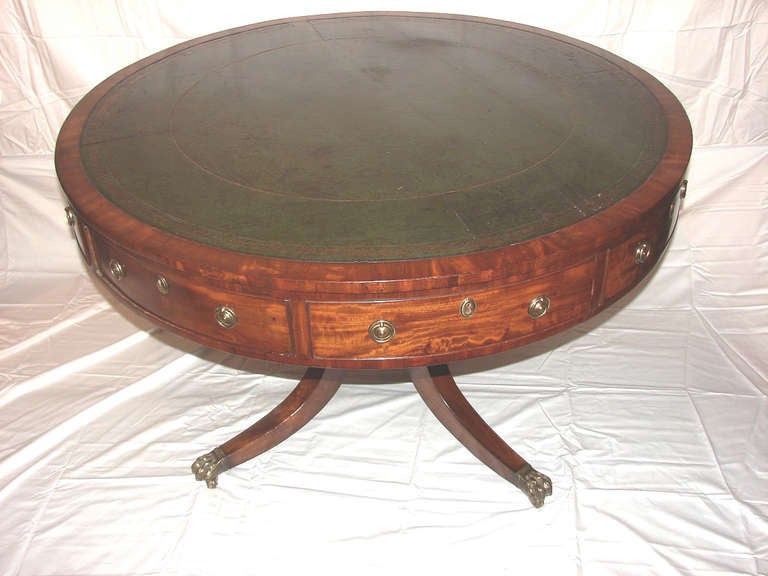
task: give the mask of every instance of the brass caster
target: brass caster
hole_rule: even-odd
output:
[[[204,455],[197,458],[190,468],[198,481],[205,481],[208,488],[216,488],[218,475],[229,468],[226,455],[218,448]]]
[[[518,480],[517,485],[529,498],[534,507],[539,508],[543,506],[545,497],[552,495],[552,483],[550,478],[545,475],[538,472],[529,465],[525,465],[522,469],[518,471]]]

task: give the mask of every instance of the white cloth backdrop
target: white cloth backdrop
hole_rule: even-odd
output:
[[[259,3],[250,1],[0,0],[0,575],[262,574],[267,573],[414,574],[420,571],[448,574],[768,574],[768,10],[763,0],[541,1],[534,2],[336,1]],[[689,113],[695,139],[688,194],[673,242],[656,272],[634,293],[598,317],[548,341],[502,355],[454,365],[459,386],[496,430],[554,482],[554,492],[542,509],[532,509],[525,497],[473,458],[434,420],[402,373],[355,373],[316,420],[276,449],[224,475],[215,491],[194,480],[188,468],[194,458],[241,430],[283,398],[302,371],[208,350],[155,328],[109,300],[85,273],[66,223],[51,156],[58,130],[73,104],[105,76],[150,53],[201,34],[248,23],[301,14],[373,9],[454,12],[501,18],[549,28],[607,48],[651,71],[677,95]]]

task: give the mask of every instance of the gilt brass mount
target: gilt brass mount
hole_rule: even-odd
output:
[[[212,451],[196,459],[191,468],[196,480],[201,481],[205,481],[208,488],[216,488],[218,475],[226,470],[230,467],[227,456],[219,447]]]
[[[552,483],[549,477],[533,469],[527,462],[524,467],[517,472],[517,477],[513,482],[524,492],[528,495],[530,501],[534,507],[539,508],[543,506],[545,498],[552,494]]]

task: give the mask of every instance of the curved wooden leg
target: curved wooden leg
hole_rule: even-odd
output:
[[[472,407],[458,388],[446,364],[427,367],[412,368],[410,372],[413,383],[427,405],[443,425],[482,462],[523,491],[535,507],[542,507],[544,498],[552,493],[552,484],[549,478],[533,469],[531,465],[507,445],[479,415]]]
[[[324,407],[340,386],[343,371],[309,368],[295,389],[274,409],[247,429],[210,452],[198,458],[192,465],[192,470],[197,480],[204,480],[209,488],[216,488],[217,478],[220,473],[253,458],[275,446],[292,435],[307,423]]]

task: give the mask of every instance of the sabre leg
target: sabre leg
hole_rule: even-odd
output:
[[[275,446],[292,435],[312,419],[324,407],[340,386],[343,371],[309,368],[294,390],[275,408],[247,429],[210,452],[196,459],[191,468],[197,480],[206,482],[208,488],[216,488],[219,474],[259,455]]]
[[[544,505],[544,498],[552,494],[552,484],[550,478],[536,471],[529,463],[512,449],[482,418],[474,409],[458,388],[447,365],[412,368],[410,372],[413,383],[426,404],[442,424],[473,454],[481,461],[525,493],[535,508]]]

